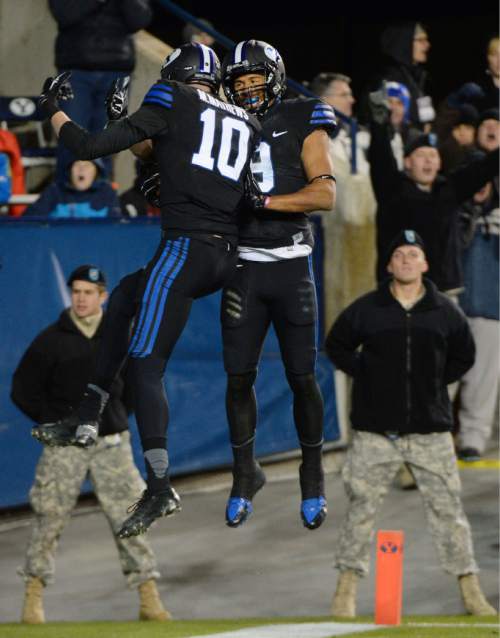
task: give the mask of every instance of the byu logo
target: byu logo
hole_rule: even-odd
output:
[[[177,48],[166,58],[162,66],[162,70],[166,67],[178,57],[181,53],[181,52],[180,48]]]
[[[19,117],[28,117],[34,113],[36,109],[36,105],[34,101],[28,98],[23,97],[19,97],[13,99],[9,104],[9,108],[11,112],[15,115]]]

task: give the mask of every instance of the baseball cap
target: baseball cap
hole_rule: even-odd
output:
[[[84,281],[105,286],[106,284],[106,278],[104,273],[96,266],[86,264],[88,265],[82,265],[78,267],[72,272],[67,281],[67,285],[70,286],[75,280]]]

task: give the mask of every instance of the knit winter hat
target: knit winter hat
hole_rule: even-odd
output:
[[[404,150],[404,157],[408,157],[412,152],[421,147],[431,147],[436,148],[438,142],[437,137],[435,133],[429,133],[427,134],[419,134],[414,137],[411,137],[406,144]]]

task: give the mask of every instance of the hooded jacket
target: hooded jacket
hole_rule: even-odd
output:
[[[406,22],[398,25],[391,26],[384,30],[381,37],[381,48],[387,59],[387,63],[379,77],[374,82],[373,89],[378,89],[382,80],[393,81],[404,84],[408,88],[411,98],[409,116],[412,123],[418,126],[420,121],[417,103],[417,99],[428,94],[427,83],[427,73],[422,64],[413,64],[413,41],[417,22]]]
[[[75,188],[69,180],[70,163],[67,170],[68,174],[66,182],[62,184],[56,181],[44,190],[37,201],[29,206],[25,212],[25,216],[47,216],[51,218],[96,218],[121,217],[121,207],[117,194],[108,182],[98,176],[87,190],[82,191]],[[100,165],[98,160],[93,160],[99,171]]]
[[[413,433],[423,434],[451,430],[453,423],[451,408],[446,385],[458,380],[474,364],[475,346],[466,318],[458,307],[443,294],[439,293],[432,282],[424,279],[425,295],[409,310],[405,310],[390,292],[390,280],[386,280],[378,289],[363,296],[346,308],[337,319],[326,338],[325,350],[335,366],[353,377],[351,421],[354,429],[373,432],[395,431],[406,434]]]
[[[11,398],[23,413],[37,423],[53,422],[70,414],[81,398],[95,366],[99,344],[102,337],[103,320],[91,340],[83,335],[70,317],[69,311],[65,310],[61,314],[58,321],[48,327],[37,336],[23,356],[13,376]],[[127,411],[121,399],[124,388],[123,381],[119,377],[112,386],[109,400],[101,418],[100,436],[124,431],[128,428]]]
[[[56,41],[56,65],[59,70],[75,69],[93,71],[116,71],[131,72],[135,65],[135,53],[132,34],[148,25],[153,17],[149,0],[49,0],[50,11],[58,23],[58,33]]]

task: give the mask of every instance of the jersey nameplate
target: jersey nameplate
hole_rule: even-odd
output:
[[[248,120],[249,117],[245,110],[241,108],[231,104],[222,101],[216,98],[212,95],[200,89],[197,89],[198,95],[201,100],[210,105],[224,110],[243,119]]]

